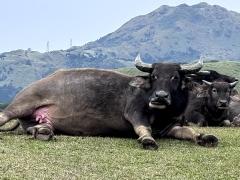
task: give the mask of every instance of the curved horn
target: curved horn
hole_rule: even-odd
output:
[[[207,85],[211,86],[213,84],[211,82],[204,80],[201,81],[203,82]]]
[[[200,71],[195,74],[199,75],[210,75],[211,73],[211,72],[206,70],[204,71]]]
[[[140,71],[147,72],[151,73],[153,69],[152,64],[148,64],[143,62],[142,61],[139,53],[138,55],[135,59],[135,64],[136,68],[140,70]]]
[[[229,83],[230,87],[233,88],[235,87],[238,82],[238,80],[234,81],[236,82]]]
[[[211,73],[212,72],[206,70],[204,71],[200,71],[193,74],[189,74],[188,76],[195,77],[199,76],[210,75]]]
[[[203,60],[201,57],[197,63],[189,64],[180,65],[181,69],[181,71],[185,72],[186,73],[195,73],[199,71],[203,66]]]

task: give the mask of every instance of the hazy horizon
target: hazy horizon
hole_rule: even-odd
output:
[[[1,41],[0,46],[0,53],[18,49],[30,49],[42,52],[46,51],[47,41],[49,41],[50,50],[68,49],[70,46],[70,39],[72,39],[72,46],[80,46],[84,44],[98,39],[103,36],[116,30],[122,25],[131,19],[137,16],[147,14],[163,5],[176,6],[183,3],[190,5],[197,4],[203,1],[184,0],[186,1],[171,0],[173,1],[161,0],[162,1],[154,0],[145,1],[143,0],[136,0],[126,1],[128,0],[116,1],[106,0],[98,1],[90,0],[86,2],[81,2],[76,0],[62,1],[53,0],[49,1],[45,0],[39,1],[23,0],[19,1],[9,0],[1,3],[2,8],[0,14],[2,25],[0,36]],[[240,12],[240,3],[233,0],[228,1],[218,0],[204,1],[211,5],[219,5],[232,11]]]

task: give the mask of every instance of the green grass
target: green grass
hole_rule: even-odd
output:
[[[217,135],[220,139],[220,145],[216,148],[206,148],[198,146],[190,142],[167,139],[161,139],[157,140],[160,148],[156,151],[151,151],[143,150],[135,139],[108,138],[94,137],[79,137],[57,136],[57,141],[45,142],[30,139],[30,136],[7,133],[1,134],[0,147],[0,175],[1,179],[59,179],[239,179],[240,160],[239,155],[240,150],[239,129],[235,128],[198,128],[198,131],[211,133]]]
[[[135,139],[112,138],[56,136],[56,141],[46,142],[31,139],[31,136],[21,135],[14,133],[0,133],[0,179],[96,179],[182,179],[239,179],[240,161],[240,133],[238,128],[195,128],[197,131],[206,132],[217,135],[220,139],[219,146],[215,148],[206,148],[198,146],[190,142],[167,139],[158,139],[159,149],[156,151],[148,151],[142,149]],[[240,75],[238,71],[240,63],[230,62],[219,62],[217,63],[207,63],[205,69],[210,69],[219,70],[219,72],[239,77]],[[118,71],[134,75],[139,73],[136,69],[123,68]]]

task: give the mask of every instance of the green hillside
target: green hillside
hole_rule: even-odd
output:
[[[239,79],[240,81],[240,62],[232,61],[222,61],[218,62],[205,62],[204,65],[203,70],[215,70],[222,74],[223,74],[235,77]],[[132,75],[139,75],[144,74],[135,68],[121,68],[117,71],[127,74]],[[240,90],[240,82],[237,86],[237,89]]]

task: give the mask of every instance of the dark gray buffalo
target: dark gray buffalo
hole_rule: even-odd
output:
[[[234,126],[238,126],[239,128],[240,124],[240,96],[238,95],[234,95],[236,96],[232,96],[231,99],[229,107],[229,118],[233,125]]]
[[[185,75],[199,71],[202,67],[202,60],[197,63],[188,65],[168,64],[161,63],[151,64],[142,63],[139,55],[135,61],[136,68],[144,72],[148,72],[150,75],[133,77],[111,71],[91,69],[82,69],[60,70],[51,75],[32,84],[17,95],[10,105],[5,108],[0,116],[0,126],[13,119],[18,117],[24,130],[38,139],[45,140],[51,139],[54,133],[58,133],[70,135],[83,136],[126,136],[136,134],[140,143],[147,149],[157,149],[157,145],[152,135],[190,140],[204,146],[217,146],[218,140],[215,136],[200,134],[187,127],[178,126],[178,122],[187,105],[188,99],[188,90],[185,84]]]
[[[195,88],[195,89],[196,90],[191,93],[189,103],[185,113],[185,121],[188,123],[195,123],[199,125],[200,126],[230,126],[231,124],[230,120],[229,119],[229,105],[233,89],[236,85],[238,81],[236,79],[234,82],[230,83],[223,81],[219,81],[209,82],[205,80],[201,80],[204,82],[204,85],[200,85],[198,84]]]

